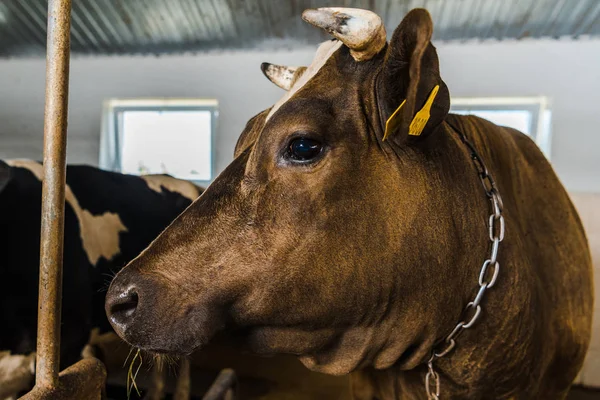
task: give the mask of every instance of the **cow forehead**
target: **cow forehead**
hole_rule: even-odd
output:
[[[275,103],[264,122],[268,121],[277,110],[287,102],[315,76],[327,62],[342,46],[342,42],[338,40],[330,40],[321,44],[317,50],[316,54],[311,64],[302,75],[277,103]]]

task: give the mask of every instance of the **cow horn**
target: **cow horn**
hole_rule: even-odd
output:
[[[361,9],[329,7],[329,8],[308,9],[303,12],[302,18],[309,23],[325,30],[342,42],[349,48],[352,56],[357,61],[369,60],[378,53],[385,45],[387,39],[385,28],[381,19],[378,15],[370,11]]]
[[[287,91],[289,91],[295,82],[303,73],[306,69],[306,67],[293,67],[283,66],[267,63],[266,62],[261,64],[261,69],[265,76],[272,82],[279,87]]]

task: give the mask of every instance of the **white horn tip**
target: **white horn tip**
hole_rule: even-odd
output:
[[[370,11],[361,9],[334,7],[328,7],[326,8],[310,9],[303,11],[302,18],[309,23],[325,30],[344,43],[351,51],[352,56],[358,61],[367,60],[371,58],[375,55],[384,47],[387,40],[385,28],[381,19],[378,15]]]
[[[333,13],[327,11],[327,9],[321,8],[319,9],[309,9],[305,10],[302,14],[302,19],[311,24],[321,28],[326,29],[327,27],[336,23],[336,19],[334,18]]]
[[[299,75],[303,73],[305,68],[303,67],[292,67],[277,65],[265,62],[261,63],[261,69],[264,75],[273,83],[282,89],[289,91],[295,82]]]

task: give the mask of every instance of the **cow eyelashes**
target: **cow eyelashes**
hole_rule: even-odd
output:
[[[289,142],[287,149],[284,155],[285,158],[291,162],[306,163],[313,161],[322,153],[323,145],[320,141],[306,137],[296,137]]]

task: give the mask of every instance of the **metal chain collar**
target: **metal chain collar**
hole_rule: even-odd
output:
[[[493,287],[498,277],[500,265],[497,259],[500,242],[504,240],[505,230],[505,223],[503,215],[503,203],[494,180],[477,151],[463,133],[453,127],[458,134],[462,142],[468,147],[472,161],[476,168],[485,192],[491,203],[491,214],[488,220],[488,232],[491,243],[490,257],[484,261],[478,277],[479,289],[473,300],[467,304],[460,321],[443,341],[434,347],[432,354],[427,364],[428,370],[425,379],[425,384],[428,400],[440,400],[440,378],[433,366],[434,361],[447,355],[455,348],[457,337],[466,329],[471,328],[481,315],[482,311],[481,303],[487,290]]]

